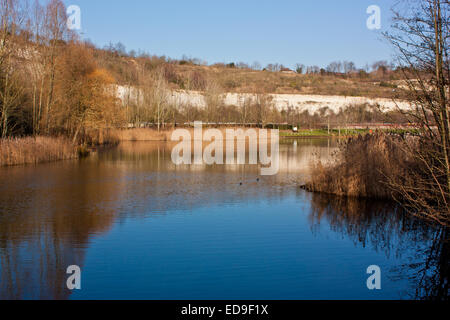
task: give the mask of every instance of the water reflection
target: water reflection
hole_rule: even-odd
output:
[[[449,300],[450,292],[449,284],[450,264],[450,247],[449,242],[450,234],[448,229],[440,228],[434,232],[431,245],[417,252],[418,260],[414,263],[403,265],[401,271],[407,274],[413,274],[412,278],[414,294],[409,296],[414,299],[429,300]]]
[[[449,255],[450,251],[449,244],[450,235],[448,229],[426,224],[405,214],[396,204],[370,200],[362,200],[324,195],[313,194],[311,202],[311,214],[309,218],[313,232],[320,232],[322,223],[326,220],[328,227],[335,232],[342,234],[352,239],[355,244],[365,247],[369,246],[377,251],[381,251],[388,256],[393,255],[397,257],[405,256],[409,262],[391,270],[391,280],[409,279],[411,290],[405,290],[404,295],[410,299],[423,300],[449,300],[449,270],[450,262]]]
[[[91,181],[98,181],[104,177],[101,170],[83,170],[75,163],[66,164],[60,163],[40,167],[12,168],[3,170],[3,176],[8,183],[2,185],[0,199],[0,298],[5,299],[37,298],[44,299],[66,299],[71,294],[65,287],[66,269],[69,265],[82,261],[91,236],[110,230],[117,212],[115,199],[118,189],[114,182],[104,183],[101,188],[96,184],[86,182]]]
[[[286,206],[295,213],[302,207],[309,208],[306,222],[311,228],[311,239],[320,232],[339,234],[370,251],[380,252],[389,257],[394,257],[403,263],[389,273],[392,278],[407,278],[412,288],[404,288],[406,298],[448,298],[448,241],[448,231],[432,228],[407,217],[393,205],[306,194],[297,188],[309,175],[308,165],[316,156],[330,160],[337,143],[326,140],[284,140],[280,146],[280,173],[272,177],[258,177],[259,167],[250,165],[232,166],[174,166],[171,160],[172,143],[126,143],[82,161],[71,161],[35,166],[0,169],[0,246],[0,299],[69,299],[72,293],[65,287],[67,266],[75,264],[83,268],[93,242],[117,230],[121,224],[136,220],[146,223],[156,218],[177,214],[194,218],[201,208],[209,208],[211,215],[217,215],[221,207],[232,207],[232,212],[227,213],[229,221],[240,221],[249,203],[262,204],[288,225],[302,217],[296,214],[282,214],[278,212],[280,205]],[[275,244],[281,244],[280,233],[258,235]],[[183,228],[178,219],[174,218],[167,221],[176,230]],[[121,234],[121,241],[132,246],[132,234]],[[209,242],[211,234],[204,233],[202,241]],[[160,240],[156,234],[148,234],[149,239]],[[265,252],[265,247],[255,247],[257,251]],[[278,256],[267,257],[277,262]],[[261,224],[268,223],[261,218]]]

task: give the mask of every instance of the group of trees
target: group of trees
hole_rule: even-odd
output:
[[[377,72],[381,71],[384,73],[395,69],[394,65],[384,60],[374,62],[372,65],[366,64],[363,68],[358,68],[354,62],[350,61],[334,61],[324,68],[316,65],[308,66],[301,63],[296,64],[293,71],[299,74],[347,74],[356,73],[362,71],[367,73],[372,72]],[[262,69],[260,62],[255,62],[250,65],[244,62],[234,63],[235,62],[227,64],[217,63],[213,66],[242,69],[261,70],[272,72],[278,72],[289,69],[282,64],[278,63],[270,63]]]
[[[129,125],[136,127],[149,125],[157,128],[158,130],[162,127],[172,127],[200,120],[206,123],[223,124],[251,124],[264,127],[268,122],[277,123],[281,120],[281,115],[272,103],[272,96],[265,94],[257,93],[251,98],[244,98],[240,106],[229,106],[224,103],[224,91],[214,79],[206,80],[205,87],[200,98],[205,102],[200,105],[196,105],[174,94],[170,88],[168,79],[165,77],[163,69],[159,69],[150,73],[144,73],[138,82],[138,86],[127,86],[123,104]]]
[[[306,129],[331,128],[329,129],[345,128],[351,124],[390,122],[407,124],[408,120],[399,112],[392,112],[386,113],[381,111],[379,106],[363,104],[357,105],[350,105],[336,112],[328,107],[324,107],[313,113],[290,106],[280,110],[276,108],[271,95],[260,92],[256,92],[251,95],[245,94],[240,97],[238,105],[226,105],[224,99],[224,91],[213,78],[208,80],[203,94],[204,100],[204,106],[196,105],[173,94],[169,87],[169,83],[162,72],[148,73],[156,75],[157,80],[148,75],[147,85],[143,82],[138,87],[128,88],[123,102],[127,117],[128,123],[136,127],[142,126],[169,127],[191,123],[198,120],[214,125],[232,125],[236,124],[257,126],[262,128],[272,125],[291,125]]]
[[[329,64],[326,69],[327,72],[336,73],[344,73],[348,74],[348,73],[356,71],[356,68],[354,63],[353,62],[345,61],[336,61]]]
[[[121,115],[121,110],[114,91],[114,80],[108,72],[98,66],[92,48],[78,40],[76,35],[67,28],[66,8],[61,0],[51,0],[43,7],[37,0],[32,4],[24,0],[0,0],[0,116],[1,120],[0,131],[2,138],[17,135],[36,135],[65,134],[77,141],[85,131],[92,129],[107,128],[125,120]]]
[[[295,67],[295,71],[299,74],[304,74],[302,73],[311,74],[341,74],[348,75],[354,73],[359,73],[363,72],[368,74],[370,72],[374,72],[376,73],[381,71],[384,74],[395,69],[395,66],[391,63],[390,65],[387,61],[381,60],[383,61],[377,61],[372,64],[370,68],[368,63],[362,68],[357,68],[355,63],[351,61],[334,61],[329,64],[326,68],[322,68],[318,66],[306,66],[298,62]]]

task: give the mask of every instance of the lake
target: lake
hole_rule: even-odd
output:
[[[426,225],[406,215],[393,203],[347,199],[308,193],[298,188],[310,175],[309,164],[315,159],[331,160],[337,145],[336,141],[325,139],[282,140],[280,147],[280,173],[275,176],[260,176],[257,165],[222,166],[174,165],[171,160],[172,143],[162,142],[126,142],[112,149],[100,151],[87,159],[0,169],[0,299],[308,299],[412,299],[448,297],[448,243],[440,240],[448,236],[448,231]],[[77,264],[81,269],[81,290],[68,291],[66,268]],[[369,290],[367,286],[367,267],[377,265],[381,270],[381,290]]]

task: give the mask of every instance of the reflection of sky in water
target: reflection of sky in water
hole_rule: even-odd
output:
[[[272,177],[258,177],[258,166],[173,166],[170,155],[171,145],[164,143],[126,143],[117,148],[82,161],[61,162],[30,167],[0,169],[0,179],[10,183],[0,185],[0,298],[64,298],[213,299],[277,299],[406,298],[415,291],[403,276],[409,269],[398,271],[401,266],[415,261],[414,253],[429,246],[430,231],[394,212],[393,206],[355,201],[344,201],[305,193],[297,187],[308,176],[308,165],[316,157],[329,160],[336,145],[325,140],[286,141],[280,147],[280,174]],[[83,274],[81,290],[71,294],[65,288],[65,268],[72,264],[81,265]],[[377,263],[383,270],[383,290],[379,292],[367,291],[365,268]]]

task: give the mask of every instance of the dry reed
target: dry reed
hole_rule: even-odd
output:
[[[327,166],[323,165],[320,161],[313,164],[311,181],[303,187],[309,191],[345,196],[390,199],[394,198],[393,190],[387,186],[388,177],[392,179],[406,175],[405,168],[405,164],[409,163],[413,160],[403,150],[399,145],[399,141],[394,137],[380,133],[377,134],[360,136],[350,139],[342,144],[334,164]]]
[[[20,138],[0,139],[0,166],[8,166],[28,164],[33,164],[62,160],[73,159],[78,157],[76,147],[67,138],[61,137],[26,137],[24,138]]]

